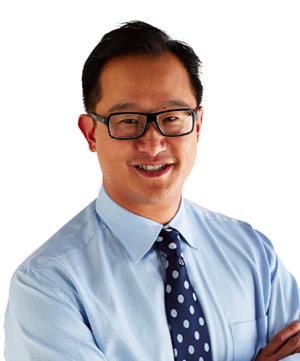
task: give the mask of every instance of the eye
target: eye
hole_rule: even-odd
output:
[[[163,119],[164,122],[168,122],[173,121],[178,119],[178,118],[174,116],[170,116]]]
[[[127,124],[132,124],[137,123],[137,120],[136,119],[132,119],[128,118],[130,119],[124,119],[121,121]]]

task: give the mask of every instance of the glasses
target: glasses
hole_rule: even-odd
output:
[[[183,136],[191,133],[194,128],[195,121],[198,115],[197,109],[193,110],[184,108],[185,109],[180,109],[168,110],[155,113],[139,113],[133,112],[123,113],[112,113],[107,118],[93,113],[87,113],[92,116],[94,120],[101,122],[107,126],[110,137],[117,139],[133,139],[141,137],[145,132],[149,123],[154,122],[162,135],[169,137],[174,137]]]

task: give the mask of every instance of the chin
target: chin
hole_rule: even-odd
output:
[[[177,192],[169,188],[165,187],[148,187],[147,189],[142,191],[140,194],[140,199],[143,199],[145,204],[150,204],[154,202],[169,201],[167,200],[171,201],[179,197],[175,197]],[[181,194],[180,192],[179,196],[180,198]]]

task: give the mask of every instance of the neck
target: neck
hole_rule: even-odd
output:
[[[129,211],[138,215],[152,220],[163,225],[167,224],[175,215],[179,207],[180,202],[180,198],[179,201],[175,203],[177,204],[171,205],[165,204],[149,205],[141,205],[132,207],[128,206],[122,208],[126,208]]]
[[[110,191],[105,188],[106,191],[111,198],[119,205],[130,212],[138,215],[152,220],[163,225],[168,223],[176,214],[180,204],[181,196],[174,198],[175,199],[148,201],[131,201],[124,197],[123,194],[114,194]]]

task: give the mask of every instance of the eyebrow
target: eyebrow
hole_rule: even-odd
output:
[[[136,107],[136,104],[134,103],[119,103],[115,105],[112,107],[108,109],[109,113],[111,113],[115,111],[123,110],[127,110],[127,109]]]
[[[177,106],[181,107],[190,108],[190,105],[189,105],[183,101],[181,100],[169,100],[165,102],[161,105],[164,107],[173,106]]]
[[[131,108],[136,108],[138,107],[136,103],[118,103],[116,104],[110,108],[109,108],[108,112],[111,113],[117,111],[127,110]],[[164,102],[159,106],[162,107],[166,107],[166,108],[170,106],[190,108],[190,107],[188,104],[181,100],[169,100],[165,102]]]

